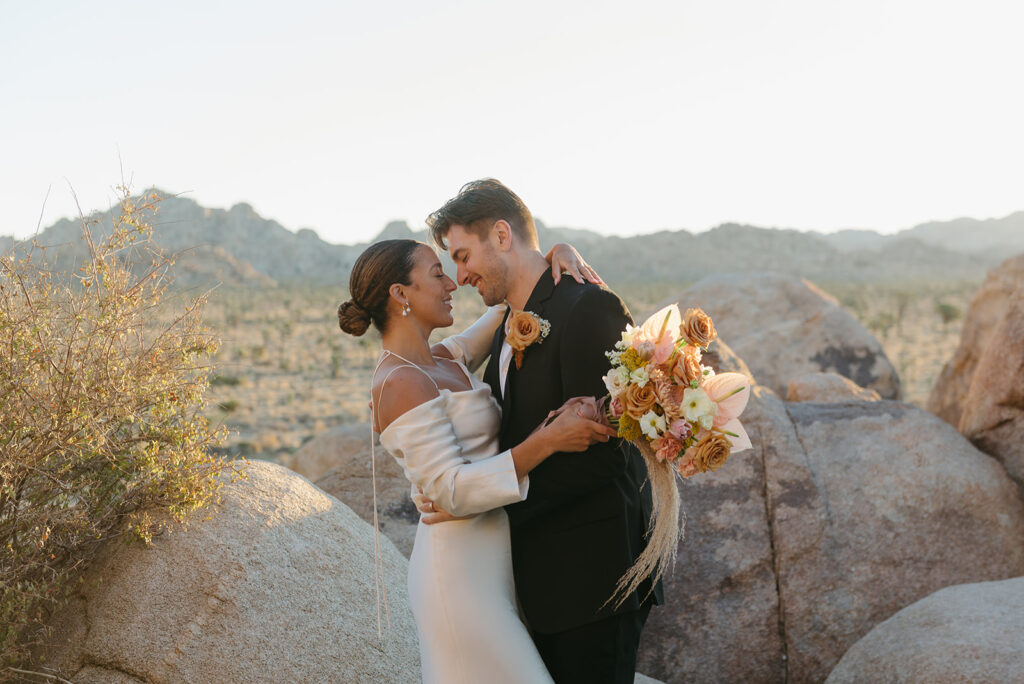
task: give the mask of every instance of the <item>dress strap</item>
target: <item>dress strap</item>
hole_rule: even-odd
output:
[[[404,362],[404,365],[397,366],[391,370],[385,378],[385,382],[386,382],[391,373],[400,368],[407,366],[414,367],[428,377],[438,390],[440,389],[436,382],[424,369],[417,364],[394,352],[384,349],[374,371],[374,376],[387,355],[393,356]]]
[[[420,366],[389,350],[384,350],[375,368],[371,381],[372,386],[372,380],[384,359],[390,354],[404,362],[402,365],[396,366],[389,371],[380,385],[380,395],[375,402],[371,394],[371,401],[373,406],[372,425],[373,428],[379,428],[379,423],[377,413],[377,406],[383,394],[387,381],[394,372],[405,367],[411,367],[417,369],[427,377],[434,385],[440,395],[441,389],[433,378]]]
[[[473,380],[469,371],[465,364],[453,359],[449,360],[457,365],[463,373],[469,383],[470,389],[473,389]]]

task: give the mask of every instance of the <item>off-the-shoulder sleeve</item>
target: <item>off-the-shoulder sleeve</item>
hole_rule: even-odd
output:
[[[454,359],[461,362],[473,372],[488,358],[495,331],[503,320],[507,307],[502,303],[489,308],[478,320],[461,332],[446,338],[439,343],[448,349]]]
[[[389,425],[381,436],[381,443],[401,465],[406,476],[412,483],[422,488],[424,496],[433,501],[437,507],[457,516],[471,515],[521,501],[526,498],[529,485],[528,477],[519,482],[510,450],[472,462],[464,457],[450,421],[444,410],[444,403],[449,399],[443,395],[405,413]]]

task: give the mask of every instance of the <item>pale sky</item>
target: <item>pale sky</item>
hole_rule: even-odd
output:
[[[23,236],[75,212],[69,183],[86,211],[109,208],[123,167],[137,190],[153,185],[223,209],[243,201],[292,230],[309,226],[330,242],[367,241],[394,218],[417,226],[467,180],[492,176],[514,188],[544,223],[625,235],[661,229],[704,230],[726,221],[802,229],[872,228],[887,233],[930,220],[998,217],[1024,208],[1024,4],[1013,0],[719,0],[659,2],[291,2],[29,2],[0,0],[0,234]]]

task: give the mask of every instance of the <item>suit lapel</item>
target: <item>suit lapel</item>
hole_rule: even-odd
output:
[[[554,294],[555,286],[550,269],[546,269],[541,276],[534,288],[524,308],[525,311],[530,311],[544,319],[544,304]],[[504,398],[499,396],[502,407],[501,435],[506,435],[509,422],[512,416],[513,410],[512,397],[518,370],[513,359],[510,363],[509,370],[506,378]],[[524,372],[529,363],[531,346],[524,350],[523,367]],[[500,328],[503,342],[505,323]],[[500,351],[500,341],[498,347]]]
[[[544,271],[534,288],[525,306],[524,310],[532,312],[543,318],[544,308],[544,303],[554,294],[555,286],[550,269]]]

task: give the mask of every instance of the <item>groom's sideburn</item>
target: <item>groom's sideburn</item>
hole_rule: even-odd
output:
[[[631,444],[615,438],[596,444],[583,453],[559,453],[548,458],[531,472],[527,500],[506,507],[510,522],[513,565],[518,597],[537,645],[556,682],[632,682],[640,631],[651,605],[663,603],[661,582],[652,587],[649,580],[617,607],[609,601],[619,580],[644,548],[646,527],[652,508],[649,486],[640,491],[647,474],[641,456]],[[496,332],[484,378],[502,405],[501,450],[520,443],[555,409],[574,396],[603,396],[606,392],[602,379],[610,365],[604,353],[611,350],[631,318],[624,304],[612,291],[564,277],[556,287],[548,270],[541,277],[524,308],[551,322],[549,336],[525,349],[521,369],[511,363],[506,380],[504,396],[500,390],[499,361],[504,325]]]

